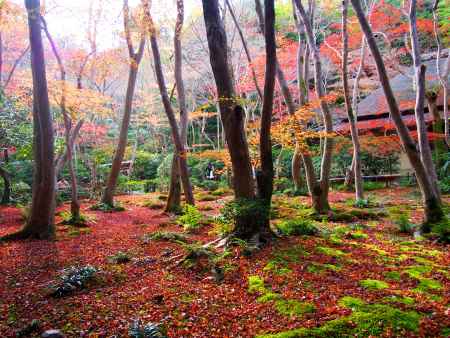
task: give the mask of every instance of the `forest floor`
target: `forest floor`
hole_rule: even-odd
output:
[[[175,223],[175,218],[162,212],[157,194],[122,196],[118,198],[126,211],[109,213],[89,210],[90,203],[83,201],[83,212],[92,218],[88,229],[57,225],[57,241],[25,241],[0,244],[0,337],[12,337],[21,332],[22,336],[36,337],[45,329],[54,328],[62,330],[67,337],[127,337],[130,324],[138,317],[144,322],[164,322],[170,337],[244,337],[283,332],[279,337],[345,337],[349,336],[442,337],[450,336],[450,253],[447,246],[400,233],[386,212],[390,208],[401,207],[409,211],[413,220],[418,223],[421,212],[419,195],[408,187],[371,191],[376,206],[368,209],[357,209],[350,206],[351,193],[331,192],[332,208],[352,215],[353,219],[337,222],[325,219],[318,223],[326,235],[282,237],[248,256],[242,243],[211,260],[225,272],[222,282],[215,281],[206,260],[190,266],[175,263],[191,247],[181,242],[150,239],[150,234],[160,231],[181,233],[184,229]],[[49,296],[49,285],[57,279],[64,267],[92,265],[98,272],[97,278],[83,289],[58,298]],[[308,201],[306,197],[275,196],[273,222],[304,217]],[[21,211],[14,207],[1,207],[0,212],[0,235],[17,230],[23,222]],[[208,243],[218,237],[213,225],[205,225],[197,231],[185,234],[188,242]],[[197,204],[206,219],[219,213],[220,208],[230,196],[218,196]],[[368,212],[351,214],[352,210],[362,210]]]

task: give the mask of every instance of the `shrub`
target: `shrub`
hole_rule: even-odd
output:
[[[90,210],[96,211],[109,212],[121,212],[126,210],[125,208],[118,203],[114,203],[116,204],[113,206],[103,203],[97,203],[99,204],[95,204],[90,207]]]
[[[143,237],[144,242],[147,242],[149,240],[163,241],[162,240],[174,242],[178,243],[182,242],[183,243],[188,243],[188,239],[185,234],[173,232],[167,232],[159,231],[152,234],[150,234],[144,235],[144,239]]]
[[[369,191],[381,189],[385,188],[385,184],[382,182],[367,181],[363,183],[363,188],[365,191]]]
[[[129,253],[121,251],[118,251],[117,253],[109,257],[109,261],[116,264],[122,264],[127,263],[131,261],[131,257]]]
[[[288,235],[317,235],[319,231],[315,224],[310,219],[304,218],[300,218],[298,219],[289,220],[280,222],[277,226],[283,234]]]
[[[185,231],[191,231],[197,229],[201,226],[200,222],[202,218],[202,214],[198,211],[196,207],[192,205],[186,204],[183,208],[183,215],[179,216],[176,222],[177,224],[182,225]]]
[[[60,282],[53,286],[51,294],[52,297],[59,298],[74,292],[74,291],[85,288],[88,283],[93,280],[98,271],[97,269],[89,265],[82,267],[72,267],[62,270],[60,277]]]
[[[132,323],[129,328],[128,334],[130,338],[166,338],[167,336],[166,330],[164,326],[160,323],[154,323],[150,322],[146,324],[142,324],[141,320],[137,319]]]
[[[240,219],[244,219],[250,221],[256,221],[266,219],[269,217],[269,208],[261,200],[253,199],[238,199],[228,202],[221,210],[221,214],[219,217],[220,221],[230,225],[234,227],[236,221]]]
[[[263,294],[267,291],[266,290],[264,283],[264,280],[260,277],[255,275],[253,276],[249,276],[248,279],[248,292],[252,294],[257,293]]]
[[[432,228],[432,232],[436,234],[438,237],[439,241],[445,243],[449,244],[450,242],[450,218],[446,217],[438,223],[434,224]]]
[[[398,230],[402,233],[412,233],[415,227],[415,224],[411,223],[409,220],[409,215],[410,214],[405,211],[403,211],[397,207],[392,207],[388,209],[389,216],[393,223],[397,226]]]

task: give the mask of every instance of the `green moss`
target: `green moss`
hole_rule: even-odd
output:
[[[257,298],[257,301],[261,303],[264,303],[272,301],[277,301],[281,299],[282,297],[280,294],[269,291],[268,291],[261,296]]]
[[[373,290],[377,290],[389,288],[389,286],[386,282],[378,280],[372,279],[365,279],[367,280],[362,280],[358,283],[362,286],[367,289]]]
[[[450,337],[450,327],[446,327],[442,329],[441,333],[443,337]]]
[[[293,271],[288,267],[288,263],[284,260],[275,259],[271,259],[266,265],[263,270],[265,271],[269,271],[273,272],[278,275],[285,275],[290,273]]]
[[[266,291],[265,284],[264,286],[264,281],[261,277],[254,275],[248,277],[248,292],[252,294],[257,293],[259,293],[264,294]]]
[[[297,245],[288,249],[277,251],[274,254],[274,258],[280,260],[284,260],[290,262],[297,262],[301,256],[302,257],[308,256],[308,252],[306,252],[302,246],[298,245]]]
[[[427,292],[431,290],[438,290],[442,289],[442,287],[441,283],[435,280],[427,278],[421,278],[419,284],[415,290],[415,291],[422,292]]]
[[[327,271],[334,271],[336,272],[341,270],[341,267],[336,265],[330,264],[326,264],[314,263],[310,264],[312,265],[308,265],[307,270],[308,272],[316,274],[321,274]]]
[[[412,278],[419,279],[423,278],[423,275],[432,271],[432,268],[433,267],[420,265],[421,266],[412,266],[407,269],[404,270],[404,272],[410,276]]]
[[[435,265],[436,264],[432,261],[428,259],[421,257],[413,257],[413,258],[417,263],[426,265],[431,266]]]
[[[365,303],[362,299],[354,297],[348,296],[344,296],[346,297],[341,298],[338,303],[340,306],[348,308],[355,308],[363,306]]]
[[[415,300],[413,298],[409,297],[401,297],[403,296],[391,295],[393,296],[385,297],[383,300],[387,302],[394,303],[399,303],[407,305],[411,305],[415,304]]]
[[[354,239],[364,239],[368,238],[368,235],[361,231],[362,230],[357,230],[357,231],[349,233],[349,237],[353,238]]]
[[[315,311],[315,305],[307,302],[302,302],[295,300],[281,300],[283,299],[275,301],[275,307],[278,312],[283,315],[292,317],[296,316],[300,316],[306,313],[310,313]]]
[[[370,244],[366,244],[365,246],[366,248],[375,252],[379,255],[382,256],[388,256],[388,252],[384,250],[379,248],[375,245]]]
[[[347,254],[342,251],[337,249],[336,249],[328,247],[322,247],[320,246],[316,248],[318,252],[322,253],[328,256],[337,257],[341,257]]]
[[[317,338],[340,337],[355,337],[381,336],[389,329],[390,333],[396,336],[404,336],[404,332],[417,332],[419,327],[420,315],[414,311],[403,311],[387,305],[379,304],[371,305],[358,305],[351,315],[332,320],[317,328],[301,328],[283,332],[276,334],[266,334],[258,336],[260,338]]]
[[[385,277],[390,280],[399,281],[400,281],[401,277],[401,276],[400,272],[396,271],[389,271],[385,273]]]
[[[298,218],[296,219],[292,219],[280,222],[277,226],[282,233],[286,235],[308,235],[310,236],[317,235],[319,231],[315,225],[313,221],[307,218]]]

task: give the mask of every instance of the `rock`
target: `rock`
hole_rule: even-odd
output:
[[[48,330],[43,333],[41,337],[44,338],[64,338],[64,336],[62,332],[60,330],[52,329],[53,330]]]

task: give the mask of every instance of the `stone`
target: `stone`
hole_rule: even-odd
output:
[[[60,330],[52,329],[44,332],[41,337],[44,338],[64,338],[64,337],[63,333]]]

